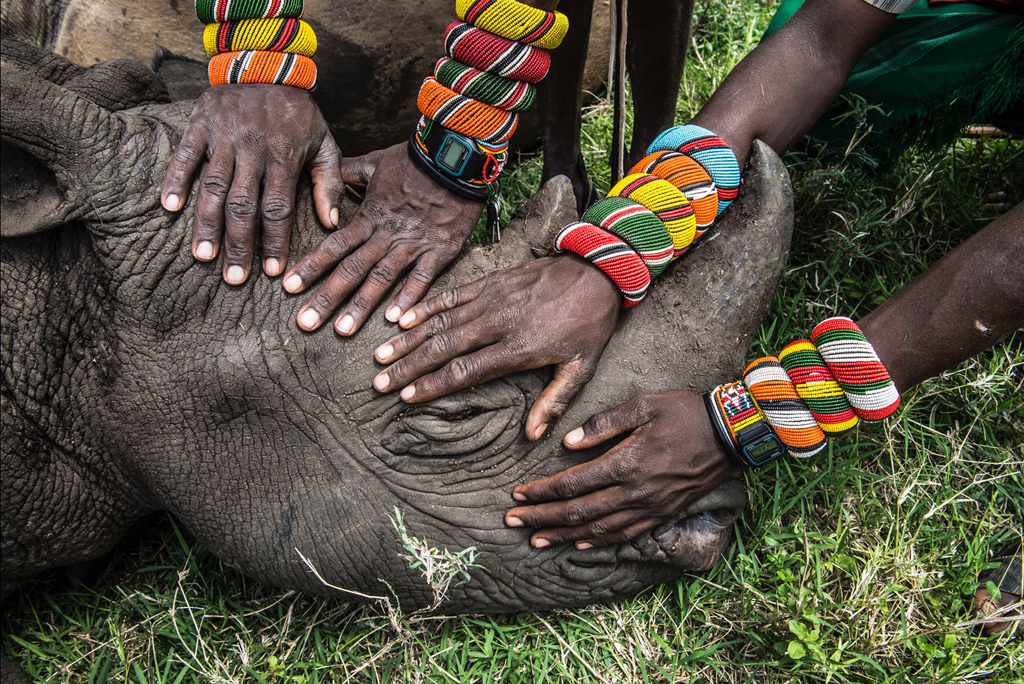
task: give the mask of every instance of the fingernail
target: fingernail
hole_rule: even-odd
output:
[[[168,194],[165,199],[163,205],[166,210],[175,212],[181,209],[181,200],[179,196],[175,194]]]
[[[320,315],[314,310],[308,309],[301,313],[299,319],[300,328],[308,329],[313,329],[320,323]]]
[[[339,332],[343,334],[347,334],[351,333],[354,327],[354,318],[350,315],[346,314],[337,323],[336,327]]]
[[[584,435],[584,431],[582,427],[580,427],[573,430],[565,436],[564,440],[567,445],[575,445],[583,439]]]
[[[401,317],[399,322],[401,326],[406,327],[410,325],[414,322],[415,318],[415,314],[411,309]]]
[[[379,360],[385,361],[391,357],[394,352],[393,346],[390,344],[386,344],[379,347],[376,351],[376,355]]]
[[[549,540],[541,538],[536,540],[533,544],[535,548],[543,548],[549,546],[550,544]]]
[[[535,436],[534,439],[539,439],[545,432],[549,426],[547,423],[543,423],[535,432]]]
[[[381,374],[374,379],[373,384],[376,390],[380,392],[384,392],[388,388],[390,381],[390,377],[386,374]]]
[[[203,241],[197,244],[194,255],[198,260],[208,261],[214,257],[214,246],[212,242],[207,241]]]
[[[386,319],[393,323],[398,321],[402,313],[400,308],[396,306],[392,306],[386,313]]]
[[[505,521],[507,526],[514,527],[523,527],[523,521],[519,518],[512,516],[508,516]]]
[[[302,286],[302,280],[300,276],[293,274],[284,279],[283,286],[286,291],[290,293],[296,293]]]
[[[276,276],[280,274],[281,270],[281,264],[279,260],[274,258],[270,258],[264,261],[264,269],[266,274],[270,276]]]
[[[401,391],[400,395],[403,400],[407,401],[413,397],[415,393],[415,386],[411,385]]]
[[[245,279],[245,272],[243,268],[237,265],[229,267],[225,276],[225,280],[230,284],[235,285],[241,284]]]
[[[332,208],[330,212],[330,218],[331,224],[336,228],[339,224],[339,212],[337,208]]]
[[[513,492],[512,496],[514,500],[521,501],[525,501],[527,500],[525,495],[519,492]]]
[[[578,542],[575,547],[579,550],[584,550],[588,549],[593,548],[593,545],[589,543],[583,542]]]

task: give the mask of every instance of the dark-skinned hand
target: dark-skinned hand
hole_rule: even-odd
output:
[[[307,331],[315,330],[348,299],[348,303],[335,320],[335,331],[342,335],[351,335],[358,330],[402,273],[411,267],[407,282],[386,310],[386,318],[395,323],[408,308],[419,302],[437,276],[459,253],[481,214],[484,204],[463,198],[441,187],[415,165],[409,157],[406,142],[341,163],[344,180],[351,185],[366,188],[365,198],[358,211],[349,223],[326,237],[319,245],[304,256],[285,276],[283,286],[290,293],[301,293],[331,270],[329,277],[297,314],[298,327]]]
[[[435,297],[409,310],[400,320],[401,327],[412,328],[379,347],[374,354],[379,362],[393,364],[374,379],[374,387],[381,393],[401,388],[401,399],[412,403],[426,401],[517,371],[555,365],[554,377],[532,407],[525,426],[527,438],[538,439],[553,420],[562,415],[571,400],[593,375],[601,355],[614,330],[623,297],[609,278],[588,262],[569,254],[538,259],[519,267],[490,274],[481,279]]]
[[[224,241],[223,279],[235,286],[244,282],[251,272],[257,223],[263,222],[262,253],[264,271],[272,277],[281,274],[287,262],[290,232],[294,223],[297,181],[304,166],[310,174],[318,219],[326,226],[337,226],[339,201],[344,190],[340,152],[316,104],[308,92],[291,86],[261,85],[220,85],[208,88],[197,101],[181,141],[166,170],[161,196],[162,207],[171,212],[183,208],[195,174],[205,158],[208,162],[201,175],[193,228],[192,253],[199,261],[213,261]]]
[[[716,440],[701,395],[681,390],[638,396],[612,409],[595,415],[565,436],[563,444],[573,450],[590,448],[629,432],[627,438],[600,457],[546,478],[515,487],[512,498],[531,504],[509,510],[504,520],[508,526],[534,528],[530,543],[537,548],[574,542],[579,549],[623,543],[681,514],[691,504],[735,473],[737,468]]]

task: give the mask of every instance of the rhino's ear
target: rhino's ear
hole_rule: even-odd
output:
[[[104,200],[97,198],[94,189],[97,176],[112,168],[121,127],[108,110],[74,92],[23,69],[16,63],[3,58],[0,62],[0,139],[3,145],[2,166],[2,217],[0,221],[0,236],[11,237],[35,233],[89,216]]]

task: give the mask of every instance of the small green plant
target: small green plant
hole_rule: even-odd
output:
[[[413,537],[409,534],[402,516],[400,509],[394,506],[395,517],[391,519],[394,529],[399,533],[402,546],[408,553],[402,556],[408,560],[411,569],[421,569],[433,593],[433,601],[426,611],[432,611],[441,605],[446,599],[453,582],[458,576],[462,578],[455,586],[467,583],[471,580],[470,568],[484,568],[475,562],[479,555],[475,545],[454,553],[444,548],[439,549],[433,546],[425,539]]]

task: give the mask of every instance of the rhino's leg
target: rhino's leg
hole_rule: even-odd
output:
[[[634,119],[631,143],[623,166],[626,171],[644,156],[646,148],[660,132],[673,125],[695,0],[632,0],[628,6],[628,28],[626,60],[632,91]]]
[[[583,78],[590,36],[593,0],[572,0],[559,3],[559,10],[568,16],[570,29],[561,45],[554,51],[551,70],[538,87],[538,106],[543,126],[542,134],[544,162],[542,173],[542,184],[554,177],[564,175],[572,182],[578,210],[581,214],[587,207],[587,202],[592,189],[580,151],[581,114]]]

